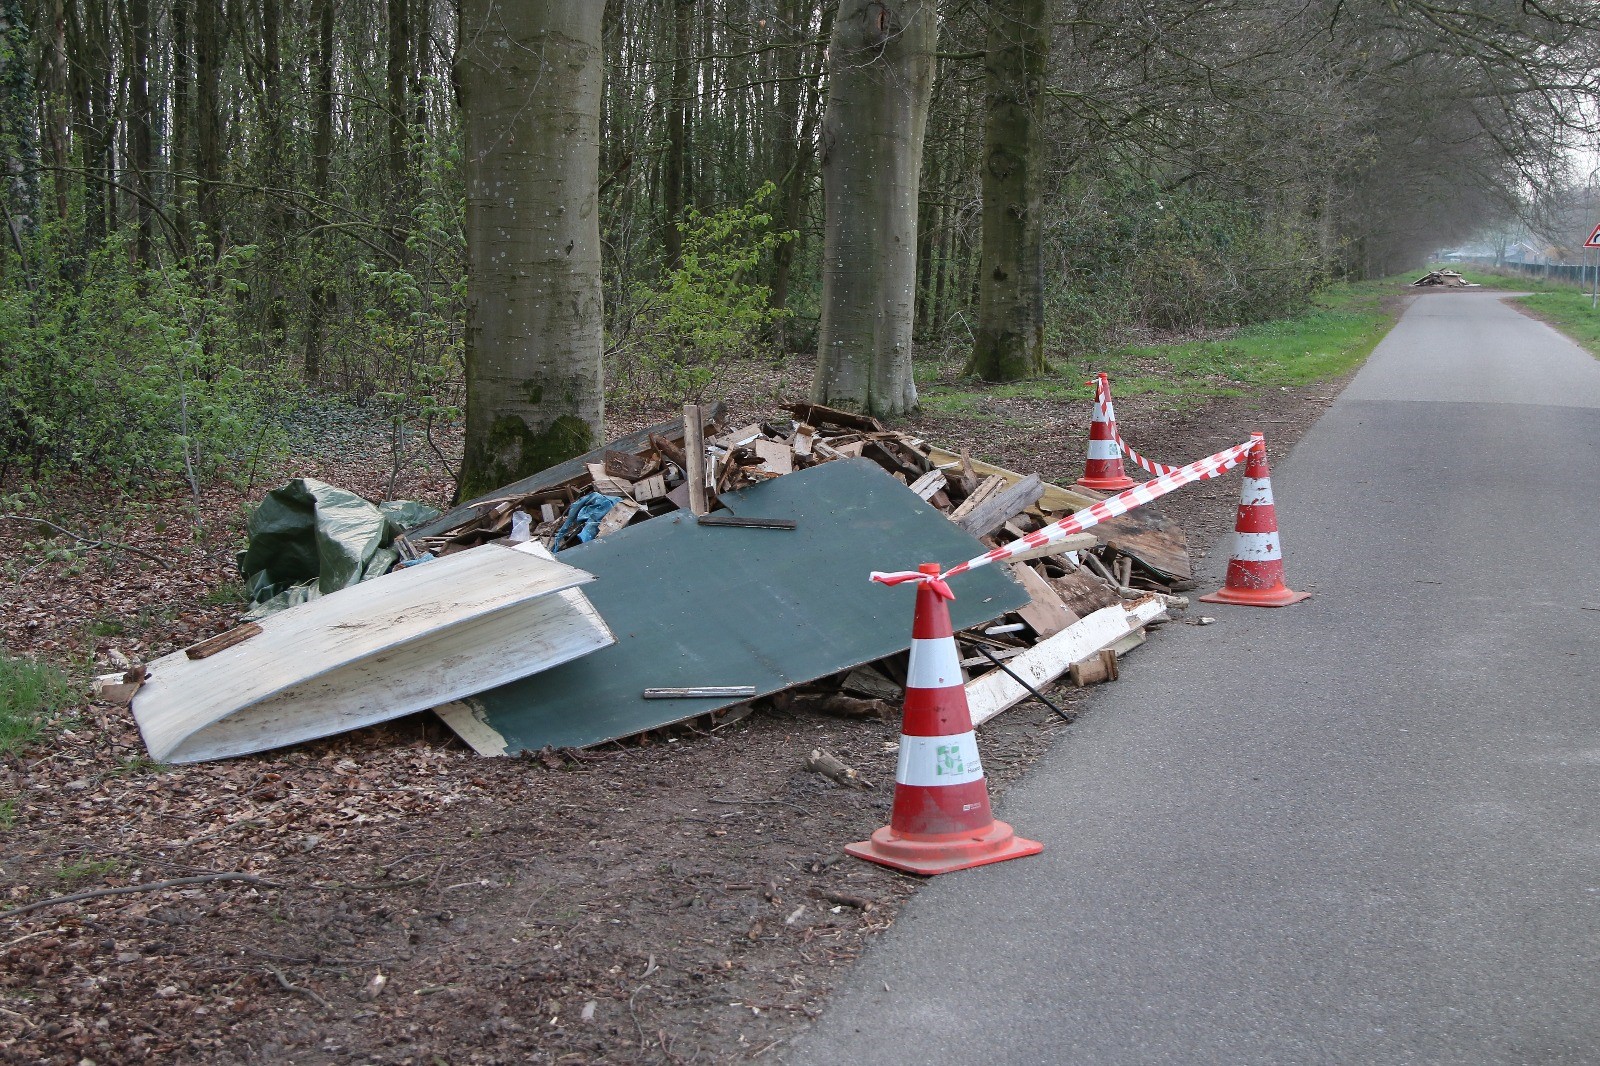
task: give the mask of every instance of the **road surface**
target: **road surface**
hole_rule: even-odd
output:
[[[1047,843],[1044,855],[933,880],[857,966],[821,1021],[790,1050],[792,1063],[1600,1063],[1600,362],[1489,293],[1419,297],[1335,404],[1273,473],[1290,585],[1316,596],[1284,610],[1200,605],[1218,624],[1159,634],[999,810],[1020,832]],[[1215,585],[1226,544],[1207,559]]]

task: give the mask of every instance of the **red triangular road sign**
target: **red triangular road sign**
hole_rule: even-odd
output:
[[[1585,247],[1600,247],[1600,225],[1597,225],[1584,244]]]

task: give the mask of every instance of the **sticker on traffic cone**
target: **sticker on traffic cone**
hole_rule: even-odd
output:
[[[1258,433],[1252,435],[1253,441],[1243,481],[1236,521],[1234,546],[1226,573],[1225,586],[1218,591],[1198,598],[1203,602],[1274,607],[1286,606],[1307,598],[1311,594],[1290,590],[1285,583],[1281,541],[1279,537],[1264,438]]]
[[[847,845],[845,851],[856,857],[912,873],[934,875],[1035,854],[1043,849],[1040,843],[1016,836],[1009,824],[993,818],[966,697],[946,600],[953,597],[936,564],[923,564],[917,573],[873,574],[873,578],[889,585],[910,580],[918,583],[893,805],[889,825],[875,831],[869,840]]]
[[[1103,372],[1089,383],[1097,389],[1085,471],[1075,485],[1097,491],[1118,492],[1137,484],[1126,472],[1122,462],[1108,377]]]

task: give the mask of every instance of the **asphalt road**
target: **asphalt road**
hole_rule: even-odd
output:
[[[1122,681],[1097,692],[1092,710],[1007,799],[998,813],[1047,847],[1042,855],[934,879],[854,970],[822,1019],[789,1053],[793,1063],[1600,1063],[1600,362],[1487,293],[1420,296],[1338,401],[1272,474],[1291,587],[1316,592],[1312,600],[1280,610],[1201,605],[1218,624],[1163,633],[1125,663]],[[1226,545],[1208,558],[1214,585]]]

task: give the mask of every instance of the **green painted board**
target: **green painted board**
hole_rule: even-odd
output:
[[[869,460],[833,461],[720,497],[736,516],[794,518],[795,531],[700,526],[686,513],[654,519],[559,553],[560,561],[595,575],[584,592],[617,637],[615,644],[577,660],[437,710],[476,749],[486,754],[593,745],[684,720],[741,701],[733,699],[644,700],[645,688],[752,685],[762,696],[909,648],[915,591],[911,585],[888,587],[869,582],[870,571],[914,569],[922,561],[948,566],[982,553],[986,547]],[[1001,566],[981,568],[951,579],[957,599],[949,606],[956,629],[977,625],[1027,604],[1029,597]]]

